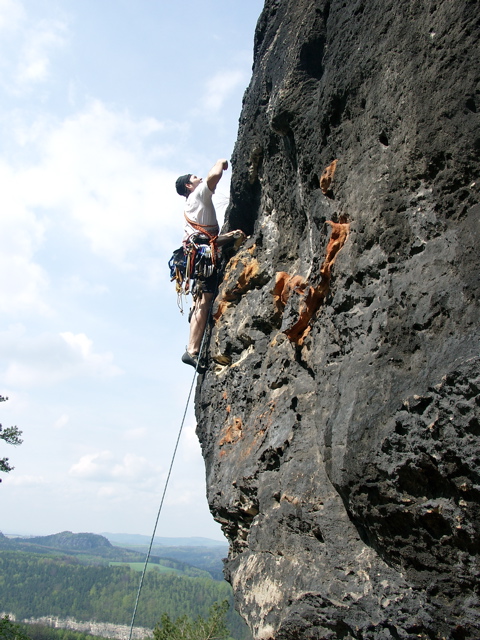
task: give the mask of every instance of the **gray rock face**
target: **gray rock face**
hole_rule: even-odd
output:
[[[226,226],[245,230],[251,237],[228,262],[215,306],[215,320],[209,345],[210,366],[198,384],[196,402],[199,435],[206,463],[208,502],[231,543],[225,571],[234,588],[238,608],[258,639],[479,638],[480,354],[479,346],[480,242],[480,125],[479,2],[464,0],[369,0],[267,0],[257,26],[253,77],[245,98],[233,161],[232,198]]]

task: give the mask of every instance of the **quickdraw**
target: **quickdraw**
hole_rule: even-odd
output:
[[[183,246],[174,251],[168,263],[170,271],[170,280],[175,282],[175,287],[177,295],[177,305],[183,315],[183,295],[188,294],[189,280],[186,279],[187,273],[187,256],[185,253]]]

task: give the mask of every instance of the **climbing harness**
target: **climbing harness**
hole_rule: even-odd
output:
[[[166,493],[177,452],[188,409],[190,402],[194,384],[197,373],[200,367],[200,363],[206,341],[207,331],[205,331],[202,340],[199,352],[197,364],[193,376],[178,434],[174,448],[159,507],[144,565],[140,580],[133,612],[131,622],[128,640],[132,640],[133,629],[141,593],[150,557]],[[207,326],[211,316],[213,303],[212,299],[207,320]]]
[[[198,232],[207,236],[210,240],[218,238],[219,228],[218,224],[212,225],[202,225],[197,222],[192,220],[184,213],[185,219],[189,226],[190,226]]]
[[[203,294],[205,281],[213,275],[218,261],[218,250],[217,241],[219,229],[217,225],[201,225],[185,216],[186,221],[195,231],[180,248],[174,251],[168,263],[171,281],[175,281],[175,285],[177,296],[177,305],[183,315],[183,298],[191,293],[194,301]]]
[[[191,293],[194,301],[203,293],[205,283],[214,273],[217,260],[217,257],[209,244],[197,244],[192,238],[186,245],[185,245],[174,251],[168,263],[171,281],[175,281],[175,287],[177,295],[177,305],[183,315],[183,298]]]
[[[215,267],[218,247],[217,246],[217,241],[219,230],[218,224],[212,225],[202,225],[197,222],[192,220],[184,213],[185,221],[201,236],[206,238],[211,251],[211,260],[214,268]],[[188,242],[193,242],[193,238],[197,237],[195,233],[191,235]]]

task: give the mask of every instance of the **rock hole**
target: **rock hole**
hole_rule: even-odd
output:
[[[408,429],[402,422],[398,421],[396,421],[395,428],[395,432],[400,435],[404,436],[408,434]]]
[[[314,536],[319,542],[324,543],[324,538],[322,533],[319,527],[314,527],[312,530],[312,532]]]
[[[316,190],[320,188],[320,184],[318,176],[315,174],[313,174],[313,175],[310,182],[310,187],[312,190]]]
[[[320,36],[303,45],[300,51],[300,68],[310,75],[312,77],[319,80],[323,74],[323,60],[325,41],[324,37]]]
[[[480,425],[479,420],[475,417],[470,420],[466,429],[466,431],[474,435],[479,436],[480,436]]]
[[[365,8],[363,3],[361,3],[354,11],[354,15],[357,17],[362,15],[364,11]]]
[[[421,243],[415,243],[410,249],[410,256],[413,256],[418,254],[424,251],[425,247],[425,244]]]
[[[466,104],[466,108],[472,112],[477,114],[477,110],[475,102],[473,98],[471,97],[467,99]]]
[[[382,132],[379,137],[379,140],[382,145],[388,148],[389,144],[388,138],[384,132]]]
[[[329,1],[325,3],[324,9],[323,16],[325,23],[327,22],[329,17],[331,6],[331,2]]]

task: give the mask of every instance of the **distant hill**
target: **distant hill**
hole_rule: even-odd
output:
[[[32,544],[38,544],[59,549],[78,551],[85,551],[111,549],[113,548],[111,544],[107,538],[101,535],[90,533],[73,533],[69,531],[65,531],[60,533],[44,536],[24,538],[19,540]]]
[[[0,532],[0,551],[14,551],[64,557],[71,556],[83,564],[98,565],[116,563],[123,563],[132,565],[144,565],[147,550],[142,547],[135,549],[126,549],[119,546],[114,546],[104,537],[98,534],[84,533],[75,534],[68,531],[56,534],[24,538],[8,538]],[[183,557],[180,553],[178,558],[173,554],[168,553],[163,557],[154,553],[150,557],[149,564],[163,567],[187,576],[194,577],[210,576],[217,580],[221,578],[218,563],[212,567],[212,560],[195,563],[188,562],[191,556]],[[202,564],[207,566],[197,566]]]
[[[46,536],[6,538],[3,534],[0,538],[0,549],[18,550],[36,553],[46,553],[53,552],[73,555],[80,558],[94,556],[99,560],[132,562],[141,561],[142,557],[141,552],[128,550],[114,546],[104,537],[98,534],[84,533],[77,534],[67,531]]]
[[[72,556],[84,564],[130,563],[135,564],[144,563],[150,540],[147,536],[124,534],[111,534],[113,544],[103,535],[88,533],[75,533],[65,531],[60,533],[45,536],[21,537],[6,537],[0,531],[0,551],[19,551],[57,556]],[[164,544],[160,546],[153,546],[149,562],[152,565],[159,565],[191,577],[209,575],[216,580],[223,581],[223,559],[227,554],[228,546],[206,538],[159,538]],[[164,546],[166,541],[183,542],[184,546]],[[194,541],[203,543],[202,546],[193,546]],[[130,548],[123,548],[124,544]]]
[[[156,537],[154,540],[154,546],[181,547],[227,547],[228,543],[224,540],[222,541],[201,537],[177,537],[173,538],[167,537]],[[150,541],[150,537],[148,536],[137,534],[109,533],[102,533],[109,541],[117,545],[149,545]]]

